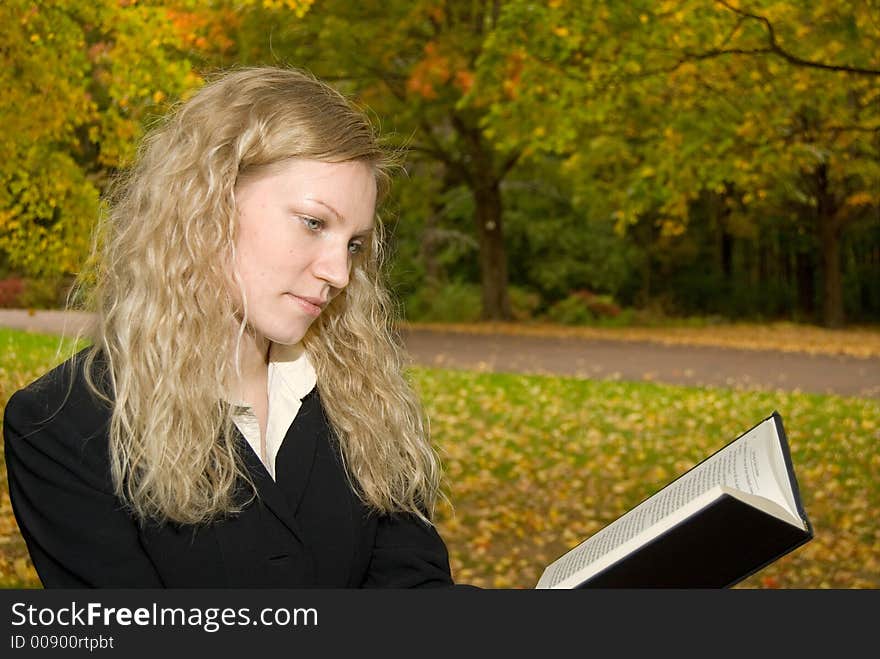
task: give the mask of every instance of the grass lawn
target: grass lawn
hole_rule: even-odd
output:
[[[485,587],[532,588],[545,565],[777,409],[783,417],[805,508],[814,526],[816,539],[744,581],[739,587],[770,588],[880,588],[880,526],[876,512],[880,506],[880,403],[871,399],[702,388],[415,368],[411,375],[425,402],[434,439],[444,462],[449,501],[439,508],[438,527],[448,546],[456,580]],[[57,338],[0,329],[0,403],[4,405],[13,391],[37,377],[60,359]],[[0,587],[40,587],[11,513],[4,468],[0,473]]]
[[[60,337],[0,328],[0,404],[4,408],[12,393],[35,379],[70,353],[72,341],[59,342]],[[31,564],[13,516],[6,481],[5,461],[0,457],[0,551],[0,587],[39,587],[39,582]]]
[[[438,526],[449,546],[456,580],[488,587],[533,588],[544,566],[777,409],[783,418],[805,508],[814,526],[815,539],[741,583],[738,588],[880,588],[880,526],[876,512],[880,503],[880,455],[877,450],[880,408],[876,400],[813,395],[716,389],[442,370],[417,369],[413,372],[431,418],[432,432],[444,460],[451,506],[442,507]]]
[[[502,334],[659,343],[664,345],[712,346],[744,350],[770,350],[811,354],[846,355],[861,358],[880,357],[880,326],[872,325],[849,327],[842,329],[829,329],[812,325],[787,322],[750,323],[677,324],[672,322],[656,326],[622,326],[616,327],[555,325],[533,322],[493,322],[459,323],[403,323],[401,327],[451,332],[485,334]]]

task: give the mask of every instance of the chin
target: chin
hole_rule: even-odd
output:
[[[281,345],[292,345],[301,341],[310,327],[311,323],[306,324],[296,323],[289,327],[272,332],[268,332],[264,335],[268,340]]]
[[[293,333],[281,333],[267,336],[268,340],[275,344],[284,345],[293,345],[301,341],[301,340],[305,335],[305,331],[301,332]]]

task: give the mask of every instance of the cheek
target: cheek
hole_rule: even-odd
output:
[[[312,257],[307,246],[285,232],[287,226],[274,233],[264,232],[243,233],[237,243],[236,258],[237,271],[250,298],[257,296],[273,295],[279,291],[287,291],[306,275]]]
[[[276,243],[259,224],[249,221],[247,217],[242,217],[239,234],[236,240],[236,265],[240,274],[246,276],[263,275],[267,267],[267,260],[271,259],[272,250],[277,249]]]
[[[260,297],[261,292],[265,290],[267,270],[264,261],[261,257],[259,243],[254,240],[254,236],[243,231],[236,241],[236,249],[234,265],[239,283],[234,292],[237,301],[241,305],[241,288],[245,292],[250,305]]]

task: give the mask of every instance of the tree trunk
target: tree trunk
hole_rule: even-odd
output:
[[[819,227],[821,250],[821,264],[823,279],[823,299],[822,312],[823,324],[830,328],[838,328],[844,326],[844,315],[842,293],[842,281],[840,251],[841,245],[841,232],[838,224],[833,216],[825,217],[819,216]]]
[[[729,285],[732,273],[733,239],[727,229],[730,212],[730,207],[725,203],[726,199],[725,195],[710,192],[708,199],[708,208],[715,239],[715,269],[725,285]]]
[[[730,285],[733,272],[733,237],[722,227],[721,240],[721,269],[725,283]]]
[[[506,165],[498,166],[491,148],[487,146],[476,123],[454,114],[452,120],[453,127],[463,139],[468,158],[465,177],[474,197],[475,207],[474,217],[478,239],[482,290],[482,319],[487,320],[512,320],[508,291],[508,272],[502,222],[502,203],[500,182],[516,158],[511,158]]]
[[[825,326],[831,328],[843,327],[844,321],[841,263],[840,259],[842,223],[838,217],[839,206],[828,186],[827,165],[823,164],[815,170],[815,177],[817,197],[817,212],[818,234],[820,245],[820,262],[823,284],[822,320]]]
[[[440,211],[438,202],[432,205],[432,210],[426,218],[420,248],[420,256],[425,268],[425,286],[430,289],[435,289],[439,286],[441,279],[441,270],[437,255],[437,247],[438,243],[436,235],[437,221]],[[439,194],[436,199],[440,198]]]
[[[492,179],[480,180],[479,174],[474,182],[475,219],[479,242],[480,263],[482,287],[482,316],[484,320],[512,320],[512,315],[508,293],[508,275],[506,253],[503,237],[502,212],[502,203],[499,181]]]
[[[807,319],[814,320],[815,310],[815,305],[814,264],[810,253],[798,251],[795,255],[795,267],[798,305],[799,309]]]

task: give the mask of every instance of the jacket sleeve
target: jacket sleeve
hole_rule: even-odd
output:
[[[453,585],[446,546],[436,529],[413,515],[399,515],[381,516],[378,522],[374,546],[364,585],[366,587],[404,588],[425,587],[441,587]]]
[[[15,394],[8,403],[4,415],[4,446],[9,492],[15,517],[43,587],[162,587],[161,579],[141,544],[137,523],[125,510],[112,490],[105,425],[93,433],[82,431],[94,415],[94,408],[85,412],[81,397],[75,393],[53,411],[53,396],[26,389]]]

